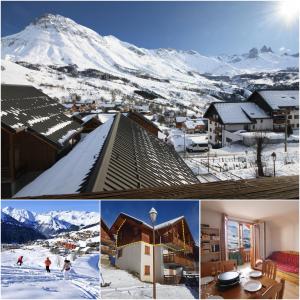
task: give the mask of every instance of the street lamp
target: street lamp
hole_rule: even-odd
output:
[[[149,212],[150,218],[152,223],[153,233],[153,299],[156,299],[156,290],[155,273],[155,224],[158,212],[152,207],[150,211]]]
[[[273,172],[275,178],[275,168],[276,154],[274,151],[271,155],[273,160]]]
[[[207,160],[208,174],[210,170],[210,145],[208,141],[208,147],[207,156]]]

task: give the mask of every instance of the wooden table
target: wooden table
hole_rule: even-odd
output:
[[[241,278],[241,283],[235,286],[224,291],[220,291],[217,287],[216,285],[216,281],[212,282],[213,283],[208,284],[207,289],[206,291],[205,286],[201,285],[201,299],[203,299],[207,298],[206,295],[207,291],[208,291],[210,295],[217,295],[222,297],[225,299],[259,299],[261,294],[267,289],[271,286],[278,282],[276,282],[276,281],[267,277],[263,276],[262,277],[255,279],[249,278],[245,280],[245,278]],[[257,292],[248,292],[244,290],[242,285],[247,281],[252,279],[253,280],[259,280],[262,284],[263,287]]]

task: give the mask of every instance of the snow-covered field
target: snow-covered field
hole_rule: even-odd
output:
[[[254,147],[249,147],[237,144],[230,147],[226,147],[219,149],[211,149],[209,155],[209,163],[210,167],[209,172],[212,176],[206,181],[230,180],[247,179],[256,177],[255,151]],[[276,176],[299,175],[299,143],[288,143],[287,149],[288,149],[287,153],[284,152],[284,144],[268,144],[264,150],[263,149],[262,160],[265,165],[265,171],[266,175],[271,176],[273,175],[273,160],[271,155],[274,151],[276,154],[275,168]],[[207,153],[203,154],[188,154],[185,160],[194,173],[198,175],[201,182],[206,182],[205,178],[202,176],[208,174],[208,162]]]
[[[107,287],[101,288],[101,298],[106,299],[143,299],[145,298],[152,299],[153,285],[149,283],[142,282],[137,278],[125,271],[121,270],[111,267],[101,265],[101,271],[103,278],[104,282],[108,283],[111,282],[111,285]],[[162,299],[189,299],[198,298],[198,293],[184,285],[166,285],[156,284],[157,298]]]
[[[24,246],[19,249],[1,251],[1,299],[95,299],[100,297],[99,276],[98,264],[99,254],[96,253],[79,257],[74,261],[72,261],[72,267],[69,281],[64,279],[61,271],[64,257],[50,253],[49,249],[38,246]],[[44,261],[48,256],[52,262],[51,267],[51,274],[45,271]],[[16,264],[18,257],[24,255],[24,263],[21,267]]]

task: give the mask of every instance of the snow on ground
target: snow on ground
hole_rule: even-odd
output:
[[[91,254],[77,258],[72,264],[72,268],[69,280],[64,280],[61,270],[63,263],[63,257],[50,253],[49,249],[38,246],[24,246],[20,249],[8,250],[2,251],[1,256],[1,299],[94,299],[99,298],[100,293],[98,264],[99,254]],[[51,267],[51,274],[45,271],[44,261],[48,256],[52,262]],[[24,255],[24,264],[21,266],[16,265],[17,260],[20,255]]]
[[[149,283],[142,282],[137,278],[130,274],[126,271],[114,268],[101,265],[101,272],[105,283],[111,282],[111,285],[107,287],[101,288],[101,298],[106,299],[137,299],[152,298],[153,285]],[[157,294],[157,298],[162,299],[188,299],[197,298],[194,291],[192,292],[187,286],[183,285],[166,285],[156,284]]]
[[[237,144],[219,149],[211,149],[209,154],[210,166],[209,172],[213,175],[214,179],[210,175],[210,180],[200,180],[200,182],[224,180],[232,180],[255,178],[256,176],[256,166],[255,162],[256,158],[255,148]],[[276,176],[280,176],[299,175],[299,143],[288,143],[287,149],[288,149],[287,153],[284,152],[284,146],[283,142],[278,144],[268,144],[262,154],[262,160],[265,165],[265,171],[266,175],[273,176],[273,160],[271,155],[274,151],[276,154],[275,168],[276,170]],[[185,160],[188,166],[192,169],[195,174],[200,175],[199,179],[203,179],[203,174],[207,175],[208,171],[207,162],[208,162],[207,153],[198,153],[196,154],[187,154]]]

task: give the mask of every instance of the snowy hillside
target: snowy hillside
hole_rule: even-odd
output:
[[[275,54],[267,49],[259,52],[252,49],[248,56],[240,56],[228,61],[211,57],[204,56],[195,51],[180,51],[172,49],[147,50],[122,41],[113,36],[102,36],[90,29],[80,25],[68,18],[58,15],[47,14],[32,22],[22,32],[2,38],[2,58],[14,61],[25,61],[36,64],[57,65],[75,64],[82,69],[92,68],[111,73],[123,73],[127,71],[131,72],[146,73],[161,77],[174,78],[180,78],[185,73],[191,71],[202,73],[211,73],[217,75],[234,75],[242,73],[285,69],[291,67],[297,67],[298,62],[297,57]]]
[[[178,105],[191,108],[196,112],[202,113],[209,102],[223,100],[238,100],[245,99],[251,90],[256,88],[297,86],[298,80],[298,55],[282,55],[271,52],[266,46],[259,50],[253,48],[247,54],[214,57],[204,56],[195,51],[184,51],[172,49],[159,49],[149,50],[121,41],[113,36],[102,36],[90,29],[62,16],[48,14],[30,23],[22,32],[2,38],[2,82],[9,83],[29,84],[42,89],[45,93],[62,101],[69,100],[72,94],[78,94],[83,101],[104,99],[110,101],[113,92],[120,99],[135,99],[135,101],[150,101],[138,95],[139,91],[155,94],[154,102],[167,105]]]
[[[25,227],[31,228],[47,236],[48,236],[62,232],[67,231],[77,230],[81,227],[87,226],[99,222],[100,218],[100,214],[96,212],[74,211],[50,211],[46,213],[39,213],[39,214],[23,209],[17,209],[10,207],[6,207],[2,209],[3,222],[6,222],[8,216],[17,221],[17,222]]]
[[[71,272],[69,280],[63,280],[63,274],[61,271],[63,264],[64,257],[52,254],[49,249],[37,246],[30,246],[12,250],[4,250],[1,255],[1,297],[7,299],[93,299],[100,298],[99,275],[98,264],[99,254],[93,254],[82,256],[71,262],[72,266]],[[51,273],[46,273],[44,262],[48,256],[52,262],[50,267]],[[24,257],[22,266],[16,265],[17,258],[21,255]]]

